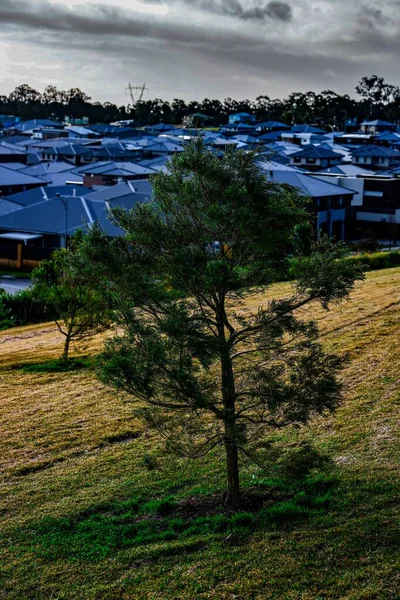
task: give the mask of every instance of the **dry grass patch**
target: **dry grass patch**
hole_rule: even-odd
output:
[[[52,323],[0,332],[0,525],[2,532],[0,571],[0,598],[11,600],[57,599],[82,600],[191,600],[196,599],[285,600],[398,600],[398,501],[400,473],[399,431],[400,385],[400,268],[370,273],[366,281],[357,285],[350,301],[334,307],[330,312],[314,311],[328,347],[351,354],[352,361],[343,375],[346,385],[346,401],[333,418],[317,420],[308,428],[270,434],[277,444],[294,446],[302,441],[313,441],[319,450],[327,454],[340,466],[335,489],[296,497],[293,490],[257,518],[243,515],[235,521],[223,520],[218,514],[199,522],[163,513],[169,503],[221,490],[224,485],[224,464],[218,451],[197,463],[164,458],[160,441],[132,416],[132,409],[126,399],[100,384],[91,369],[59,373],[28,373],[14,365],[52,361],[62,353],[63,340]],[[102,346],[103,336],[72,349],[72,357],[95,355]],[[245,465],[243,483],[262,482],[264,477],[255,466]],[[272,291],[264,296],[253,296],[241,305],[239,310],[252,310],[272,296]],[[282,284],[273,293],[286,294],[289,284]],[[308,485],[328,485],[323,479]],[[266,480],[264,489],[276,489]]]

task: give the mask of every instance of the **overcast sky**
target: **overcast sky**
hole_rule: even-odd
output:
[[[196,99],[233,97],[254,99],[259,95],[282,97],[293,91],[332,89],[339,92],[353,94],[355,84],[362,76],[376,73],[399,85],[400,0],[72,0],[0,0],[0,93],[9,93],[17,84],[26,83],[42,91],[46,85],[53,84],[60,88],[80,87],[96,100],[125,104],[130,100],[124,91],[129,81],[133,85],[146,83],[150,92],[149,97]]]

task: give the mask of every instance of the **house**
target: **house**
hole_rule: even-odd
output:
[[[34,130],[40,128],[50,128],[63,129],[64,125],[54,120],[42,119],[36,119],[28,121],[22,122],[15,124],[7,130],[10,135],[16,134],[22,135],[29,136],[33,135]]]
[[[400,134],[393,132],[386,132],[379,135],[374,138],[374,144],[380,145],[391,146],[400,146]]]
[[[355,165],[370,169],[381,170],[387,170],[400,164],[400,151],[393,148],[375,145],[367,145],[352,151],[353,160],[352,161]]]
[[[309,145],[300,151],[290,155],[290,166],[305,168],[309,171],[319,171],[340,164],[342,161],[342,155],[332,150],[328,147]]]
[[[81,185],[77,186],[71,185],[53,186],[47,185],[49,186],[43,186],[17,193],[6,197],[7,200],[21,207],[25,207],[40,203],[46,200],[50,200],[61,195],[72,196],[78,195],[82,196],[92,191],[91,189],[85,188]]]
[[[8,196],[20,192],[34,188],[47,185],[47,183],[41,179],[22,173],[13,169],[9,169],[2,165],[0,165],[0,196]]]
[[[281,140],[288,143],[292,143],[298,145],[303,146],[307,145],[320,144],[328,140],[324,135],[311,133],[296,133],[284,131],[280,133]]]
[[[65,235],[72,236],[76,231],[91,227],[95,223],[99,223],[110,237],[123,234],[122,230],[112,224],[109,218],[110,209],[115,203],[130,210],[136,203],[145,201],[144,194],[132,194],[118,198],[114,202],[95,200],[91,200],[86,196],[73,196],[61,195],[6,214],[0,217],[0,233],[8,234],[13,233],[20,238],[27,235],[34,235],[40,248],[36,251],[31,251],[28,257],[38,260],[49,255],[48,249],[55,249],[65,245]]]
[[[371,175],[371,171],[362,168],[352,164],[341,164],[330,168],[323,171],[323,174],[330,174],[338,176],[338,175],[342,176],[353,177],[361,177],[367,175]]]
[[[369,134],[351,133],[346,133],[344,134],[338,134],[334,136],[334,143],[347,146],[355,146],[368,145],[372,143],[375,137]]]
[[[111,162],[100,162],[89,165],[80,171],[83,175],[83,186],[88,187],[99,186],[104,185],[111,186],[124,181],[131,181],[137,179],[146,179],[156,172],[146,167],[130,162],[115,163]]]
[[[260,143],[260,139],[250,135],[242,134],[238,134],[233,136],[232,140],[235,140],[244,144],[251,145],[258,145],[262,144],[262,140]]]
[[[365,121],[361,123],[360,130],[363,134],[364,133],[372,135],[377,135],[383,132],[388,131],[395,131],[396,127],[394,124],[386,121],[378,120],[374,120],[372,121]]]
[[[304,173],[285,170],[274,170],[269,173],[269,180],[289,185],[298,189],[300,194],[312,199],[314,212],[316,213],[316,233],[321,232],[340,240],[345,239],[345,227],[347,211],[351,205],[355,192],[349,188],[323,181],[316,177],[303,174]]]
[[[85,127],[74,125],[66,127],[65,131],[68,137],[70,138],[89,139],[93,139],[100,138],[101,134]]]
[[[299,125],[294,125],[290,128],[291,133],[298,134],[308,134],[323,135],[327,132],[319,128],[309,125],[305,124],[301,124]]]
[[[241,112],[229,115],[229,117],[228,121],[229,125],[244,124],[251,124],[255,125],[257,121],[257,119],[256,115],[250,113],[242,112]]]
[[[27,152],[20,148],[12,144],[5,142],[0,142],[0,163],[16,163],[14,162],[23,163],[27,163]]]
[[[287,125],[278,121],[265,121],[267,122],[258,123],[256,127],[256,132],[267,133],[276,132],[280,131],[289,130],[290,126]]]
[[[193,113],[184,117],[182,121],[182,127],[189,127],[200,128],[204,127],[209,126],[215,123],[215,119],[205,114],[197,112],[198,113]]]

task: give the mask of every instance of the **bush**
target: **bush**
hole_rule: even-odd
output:
[[[34,289],[27,289],[15,295],[12,295],[0,289],[0,329],[5,329],[11,327],[39,323],[46,321],[53,320],[55,314],[48,305],[45,299],[37,296]]]
[[[388,268],[395,267],[400,265],[400,251],[390,251],[392,252],[387,252],[365,253],[358,255],[353,256],[352,259],[363,266],[368,270],[376,270]]]
[[[321,470],[327,470],[332,467],[332,460],[328,457],[319,453],[315,448],[306,442],[301,444],[298,448],[291,449],[285,453],[279,462],[279,470],[282,476],[290,481],[299,481],[305,479],[312,471]]]

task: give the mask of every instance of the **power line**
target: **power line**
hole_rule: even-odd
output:
[[[133,86],[129,83],[127,88],[126,88],[125,92],[129,91],[130,96],[132,101],[132,105],[134,106],[142,101],[144,95],[149,93],[149,89],[146,87],[146,83],[141,86]],[[137,98],[136,99],[136,94],[138,94]]]

